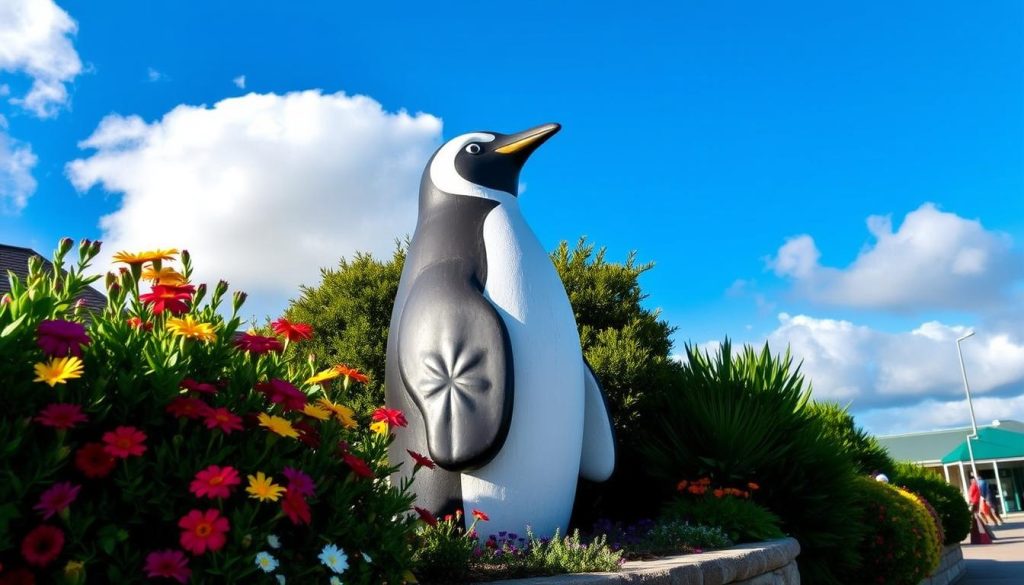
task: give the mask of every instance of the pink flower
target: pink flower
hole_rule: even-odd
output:
[[[189,391],[206,394],[215,394],[218,392],[218,388],[214,384],[199,382],[190,378],[186,378],[180,383],[180,387]]]
[[[78,423],[87,421],[88,419],[82,412],[81,406],[76,404],[62,403],[53,403],[46,406],[34,420],[45,426],[66,430],[73,427]]]
[[[182,314],[188,312],[189,308],[187,302],[191,300],[192,295],[195,291],[195,287],[191,285],[176,286],[170,285],[153,285],[151,293],[141,294],[138,299],[143,302],[152,305],[152,310],[154,314],[161,314],[165,309],[174,314]]]
[[[363,477],[372,479],[374,476],[374,472],[363,459],[350,453],[343,453],[343,461],[352,469],[354,473]]]
[[[218,428],[227,435],[233,431],[243,429],[242,419],[225,408],[221,407],[217,408],[206,408],[204,424],[210,429]]]
[[[313,334],[313,330],[311,325],[300,323],[293,323],[284,318],[280,318],[270,324],[272,329],[278,334],[293,342],[311,338]]]
[[[106,476],[113,470],[116,465],[115,459],[107,452],[102,444],[93,442],[84,445],[76,451],[75,458],[75,465],[84,475],[90,478],[101,478]]]
[[[429,510],[422,508],[414,506],[415,510],[423,521],[430,526],[436,527],[438,523],[437,519]]]
[[[197,419],[206,415],[210,408],[204,402],[197,398],[185,397],[179,397],[172,400],[166,407],[166,411],[176,417],[182,418]]]
[[[407,451],[411,457],[415,460],[415,465],[425,467],[429,469],[435,469],[436,465],[431,459],[417,452],[412,451],[407,449]]]
[[[284,380],[275,378],[267,382],[256,384],[255,389],[256,391],[264,394],[272,403],[279,404],[286,410],[302,410],[307,401],[306,395],[300,390],[290,383]]]
[[[45,521],[67,508],[76,498],[81,487],[70,482],[62,482],[53,485],[42,494],[38,504],[32,509],[39,511]]]
[[[283,344],[277,338],[263,336],[247,333],[243,333],[234,342],[237,347],[252,354],[262,355],[271,351],[280,352],[283,350]]]
[[[284,512],[295,525],[304,524],[309,524],[311,520],[311,511],[303,495],[299,492],[289,487],[286,491],[281,505]]]
[[[392,409],[384,407],[379,407],[372,415],[372,420],[377,421],[386,421],[391,427],[406,427],[408,423],[403,413],[397,409]]]
[[[212,465],[198,472],[190,485],[190,491],[198,497],[207,497],[212,499],[229,497],[231,488],[240,484],[240,478],[237,470],[229,466],[221,467],[216,465]]]
[[[70,355],[81,357],[81,346],[90,344],[90,340],[83,325],[73,322],[61,320],[44,320],[39,325],[37,329],[38,336],[37,343],[44,353],[51,357],[62,357]]]
[[[222,517],[217,509],[208,509],[204,511],[193,509],[185,516],[180,519],[178,525],[182,530],[180,537],[180,543],[183,548],[194,555],[199,555],[209,550],[214,552],[220,550],[226,544],[226,534],[230,529],[230,524],[227,518]]]
[[[58,528],[48,525],[40,525],[28,533],[22,541],[21,552],[26,561],[31,565],[39,567],[45,567],[59,556],[63,548],[65,540],[63,532]]]
[[[288,481],[287,490],[294,491],[306,497],[311,497],[315,495],[315,486],[311,477],[302,471],[289,467],[285,467],[282,473]]]
[[[174,579],[181,583],[186,583],[190,577],[191,571],[188,565],[188,559],[180,550],[164,550],[149,553],[146,558],[144,567],[147,577],[165,577]]]
[[[104,448],[107,453],[116,458],[127,458],[131,456],[141,456],[148,448],[143,444],[147,437],[143,432],[131,426],[119,426],[114,431],[110,431],[104,434],[102,438],[105,444]]]

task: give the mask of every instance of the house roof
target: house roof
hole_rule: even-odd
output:
[[[46,269],[51,272],[54,264],[32,249],[0,244],[0,297],[11,291],[8,275],[9,270],[22,279],[27,276],[29,259],[33,256],[39,256],[42,260]],[[106,305],[106,297],[101,293],[90,286],[86,286],[79,298],[84,300],[86,308],[97,311],[102,311]]]
[[[960,427],[955,428],[878,437],[879,443],[888,450],[890,456],[899,461],[909,461],[922,464],[940,464],[949,453],[964,442],[967,435],[972,432],[970,427]],[[996,428],[1017,433],[1024,433],[1024,423],[1013,420],[995,420],[992,424],[979,426],[979,430],[987,428]]]
[[[979,428],[977,439],[971,440],[971,448],[974,460],[997,460],[1024,457],[1024,433],[1016,432],[993,427]],[[945,464],[971,460],[971,453],[965,439],[946,455],[941,462]]]

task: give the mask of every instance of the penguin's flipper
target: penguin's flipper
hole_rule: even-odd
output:
[[[608,410],[605,395],[590,366],[584,360],[585,394],[585,407],[583,441],[580,469],[580,476],[591,481],[605,481],[611,476],[615,465],[615,443],[613,426]]]
[[[397,349],[401,376],[406,389],[424,419],[428,450],[434,461],[444,469],[458,471],[479,467],[490,461],[503,446],[511,422],[513,398],[513,363],[508,332],[499,315],[457,261],[437,263],[419,275],[410,291],[401,317]]]

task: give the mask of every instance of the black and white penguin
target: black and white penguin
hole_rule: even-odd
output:
[[[442,145],[428,163],[421,182],[418,220],[397,293],[388,342],[385,385],[387,405],[405,412],[410,427],[396,430],[390,453],[391,462],[407,461],[393,479],[399,481],[413,469],[406,449],[429,455],[440,468],[418,472],[413,488],[417,505],[437,513],[476,509],[486,512],[491,520],[478,528],[484,536],[502,531],[524,534],[527,525],[540,537],[567,529],[578,477],[600,482],[611,475],[615,458],[613,434],[602,391],[583,357],[575,318],[563,285],[548,255],[521,214],[517,196],[520,171],[530,154],[561,128],[549,123],[514,135],[480,131],[459,136]]]

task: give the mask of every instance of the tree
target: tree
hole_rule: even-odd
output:
[[[851,457],[859,474],[863,475],[881,472],[890,477],[893,475],[895,464],[885,448],[874,437],[855,425],[854,419],[847,409],[834,402],[814,402],[809,405],[809,413],[821,421],[827,435]]]

